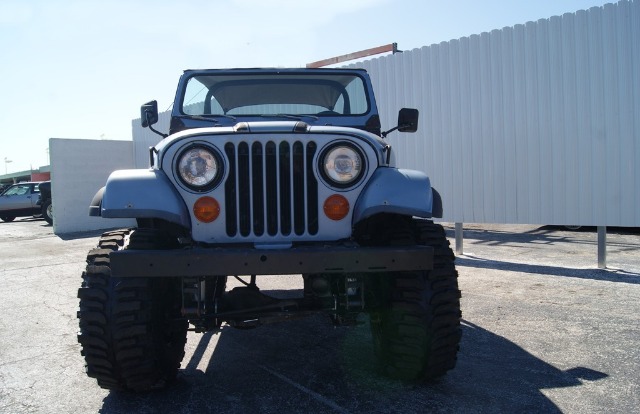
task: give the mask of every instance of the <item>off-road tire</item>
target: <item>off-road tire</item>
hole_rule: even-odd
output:
[[[51,200],[47,200],[42,206],[42,215],[44,219],[48,224],[52,225],[53,223],[53,211],[52,204]]]
[[[128,248],[151,248],[168,245],[152,231],[119,230],[103,234],[96,249],[89,252],[82,284],[78,292],[80,307],[78,314],[80,329],[78,340],[81,345],[88,376],[95,378],[102,388],[138,391],[146,391],[162,387],[175,378],[184,354],[184,347],[186,342],[187,322],[180,319],[181,287],[179,278],[153,278],[131,277],[121,278],[111,277],[109,253]]]
[[[382,373],[393,378],[404,380],[428,380],[442,376],[449,370],[455,367],[461,334],[460,323],[460,294],[457,281],[457,272],[454,265],[454,256],[442,226],[426,220],[411,219],[394,223],[390,230],[388,244],[398,245],[419,244],[434,247],[434,268],[429,271],[400,272],[382,275],[379,280],[380,295],[384,298],[380,307],[369,313],[375,353]]]

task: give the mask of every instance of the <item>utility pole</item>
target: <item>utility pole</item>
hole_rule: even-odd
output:
[[[6,157],[4,158],[5,168],[5,175],[9,173],[8,172],[7,164],[12,162],[12,160],[10,160]]]

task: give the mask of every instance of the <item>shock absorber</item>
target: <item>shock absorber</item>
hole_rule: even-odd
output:
[[[201,317],[204,313],[205,280],[197,277],[182,277],[182,315],[185,317]]]
[[[337,291],[335,297],[336,309],[336,313],[331,316],[335,326],[344,325],[358,325],[357,317],[364,309],[365,305],[364,294],[364,283],[362,277],[351,275],[339,277],[337,281]]]

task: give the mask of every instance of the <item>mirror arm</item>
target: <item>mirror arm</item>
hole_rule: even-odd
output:
[[[387,135],[392,132],[399,129],[399,128],[413,125],[414,124],[411,123],[407,124],[399,125],[385,132],[382,132],[381,134],[382,138],[386,138]]]
[[[145,113],[145,117],[148,124],[148,128],[153,132],[165,138],[169,135],[164,133],[160,132],[153,128],[150,122],[151,113],[148,111],[146,112]]]
[[[382,138],[386,138],[387,135],[392,132],[400,128],[400,125],[397,126],[385,132],[382,132],[381,134]]]

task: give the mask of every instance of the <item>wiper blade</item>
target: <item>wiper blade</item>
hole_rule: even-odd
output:
[[[279,113],[277,114],[263,114],[259,116],[264,117],[278,117],[301,120],[306,117],[316,120],[320,119],[317,116],[308,114],[291,114]]]
[[[230,115],[220,114],[213,114],[209,115],[181,115],[176,117],[181,118],[200,120],[208,121],[217,123],[221,122],[216,118],[222,117],[230,119],[235,121],[236,117]]]

